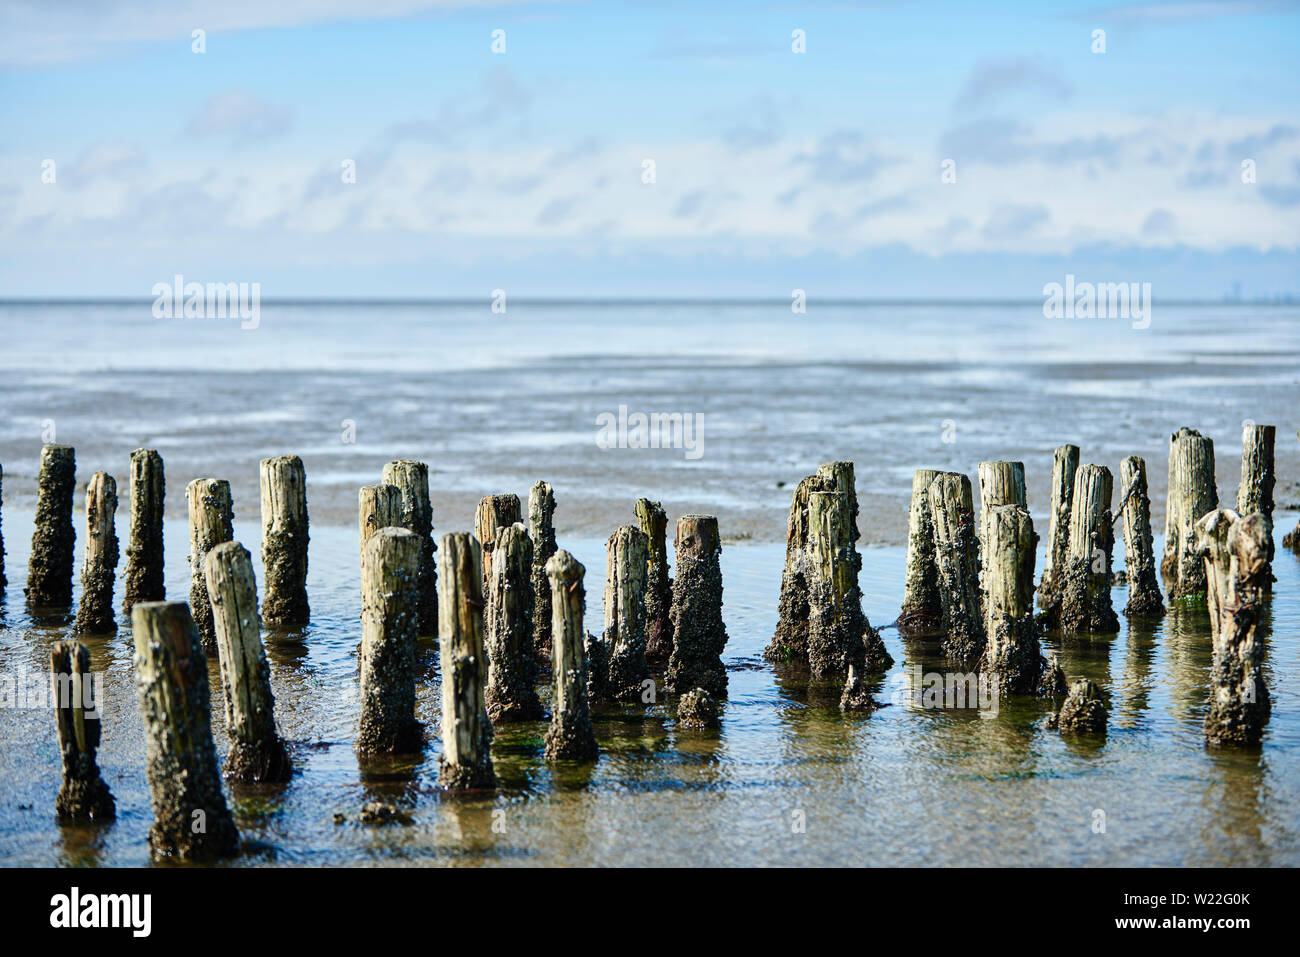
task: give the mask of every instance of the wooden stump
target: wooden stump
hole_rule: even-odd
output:
[[[516,523],[498,530],[496,545],[493,551],[487,606],[486,656],[488,663],[488,680],[485,696],[487,712],[493,723],[540,719],[544,714],[535,689],[538,669],[535,656],[533,620],[535,608],[531,578],[534,547],[523,523]]]
[[[985,643],[979,584],[979,558],[970,480],[963,473],[944,472],[938,474],[930,485],[927,495],[934,538],[935,557],[941,604],[942,645],[946,656],[954,663],[974,663],[982,655]]]
[[[676,534],[676,576],[674,582],[672,613],[674,645],[665,680],[667,690],[680,694],[699,687],[717,698],[726,697],[728,676],[720,657],[728,640],[722,617],[722,578],[720,564],[721,544],[717,518],[709,515],[685,515],[680,518]]]
[[[145,602],[132,607],[134,662],[139,705],[146,731],[146,772],[151,792],[154,823],[149,832],[149,844],[155,856],[191,861],[234,855],[240,840],[222,792],[211,728],[210,700],[207,662],[190,609],[182,602]]]
[[[478,540],[471,534],[460,532],[442,536],[439,557],[442,585],[439,597],[439,644],[442,690],[441,734],[442,748],[439,765],[439,785],[449,790],[494,788],[496,780],[490,749],[493,731],[485,706],[485,685],[488,668],[485,658],[483,630],[482,553]]]
[[[701,689],[694,689],[683,693],[677,701],[676,720],[678,727],[698,731],[717,730],[720,726],[720,721],[718,705],[710,695]]]
[[[404,528],[382,528],[368,539],[362,550],[361,571],[363,600],[361,645],[360,649],[361,713],[357,750],[364,754],[419,752],[423,745],[423,730],[415,715],[415,664],[419,617],[419,566],[422,548],[421,537]]]
[[[205,576],[213,617],[222,681],[227,729],[232,745],[224,767],[225,778],[247,783],[283,783],[292,777],[292,764],[276,727],[270,675],[260,634],[256,586],[250,552],[237,542],[225,542],[208,551],[205,561]]]
[[[1298,520],[1296,528],[1291,532],[1285,535],[1283,541],[1283,546],[1300,554],[1300,520]],[[1297,438],[1300,439],[1300,432],[1297,432]]]
[[[1150,505],[1145,460],[1137,456],[1128,456],[1121,464],[1121,484],[1124,490],[1121,507],[1126,559],[1126,574],[1129,596],[1124,612],[1127,617],[1158,617],[1164,615],[1165,610],[1157,577],[1150,517]]]
[[[140,448],[133,451],[130,457],[130,511],[123,611],[128,612],[137,602],[162,601],[165,597],[163,520],[164,516],[165,483],[163,461],[156,450]]]
[[[439,634],[438,614],[439,606],[437,587],[436,546],[433,537],[433,516],[429,489],[428,468],[426,463],[408,460],[396,460],[385,465],[382,472],[382,483],[399,487],[401,498],[401,520],[398,524],[420,537],[421,545],[418,579],[418,634],[423,635]]]
[[[985,516],[986,560],[983,570],[985,595],[984,626],[986,641],[982,671],[990,674],[1002,693],[1034,694],[1038,691],[1046,663],[1041,655],[1039,623],[1034,616],[1034,570],[1038,537],[1034,530],[1029,510],[1018,504],[992,505]]]
[[[1052,477],[1047,553],[1042,577],[1038,591],[1039,608],[1047,613],[1060,599],[1061,580],[1068,561],[1069,539],[1069,528],[1074,482],[1079,462],[1080,450],[1078,446],[1066,444],[1055,449]]]
[[[518,496],[513,494],[496,494],[485,496],[479,503],[475,518],[475,535],[479,539],[483,553],[489,557],[484,563],[484,594],[488,593],[488,579],[491,570],[490,555],[494,547],[497,529],[510,526],[521,521],[521,504]]]
[[[119,545],[115,530],[115,514],[118,504],[115,480],[105,472],[96,472],[87,486],[86,501],[87,534],[81,579],[82,591],[75,628],[77,634],[110,634],[116,631],[113,603],[115,572],[119,556]]]
[[[1269,562],[1273,561],[1272,526],[1275,480],[1274,456],[1276,427],[1253,425],[1244,429],[1241,479],[1237,499],[1237,512],[1244,516],[1258,512],[1263,514],[1269,525]],[[1274,579],[1270,567],[1265,577],[1266,589],[1270,591]]]
[[[1054,727],[1065,733],[1105,733],[1107,725],[1107,713],[1099,687],[1089,679],[1079,679],[1071,684],[1068,695],[1060,710],[1049,722],[1049,726]]]
[[[376,531],[388,527],[403,527],[403,507],[401,489],[394,485],[380,484],[361,487],[358,494],[358,519],[360,548],[364,549],[365,543]]]
[[[666,546],[667,517],[661,503],[642,498],[635,503],[635,511],[640,529],[647,537],[648,551],[645,596],[645,609],[647,636],[645,657],[649,665],[657,669],[665,668],[671,656],[673,641],[671,613],[672,595],[672,581],[669,574]]]
[[[981,501],[978,532],[980,547],[981,568],[986,571],[989,566],[988,543],[988,527],[992,508],[1005,505],[1017,505],[1028,509],[1025,482],[1024,463],[1016,461],[986,461],[979,463],[977,472]],[[987,588],[983,587],[982,594],[987,595]]]
[[[625,525],[618,528],[607,541],[607,565],[604,599],[604,628],[602,640],[608,655],[608,680],[606,686],[608,695],[615,700],[640,701],[643,691],[643,683],[650,678],[645,651],[647,643],[645,594],[649,561],[649,537],[636,526]]]
[[[75,640],[54,642],[50,653],[55,715],[62,762],[62,783],[54,805],[60,822],[95,822],[114,819],[115,802],[97,767],[96,755],[101,733],[100,702],[88,650]]]
[[[1114,482],[1109,469],[1098,465],[1084,465],[1076,472],[1070,527],[1070,549],[1064,578],[1057,626],[1066,633],[1116,633],[1119,629],[1118,617],[1114,612],[1110,594],[1113,536],[1111,505]]]
[[[285,628],[303,625],[309,621],[310,612],[306,587],[309,533],[305,470],[301,459],[294,454],[261,460],[260,466],[260,494],[263,529],[262,552],[266,580],[262,606],[262,618],[269,627]]]
[[[1166,510],[1165,541],[1161,570],[1170,598],[1174,600],[1206,594],[1205,572],[1196,544],[1195,525],[1200,518],[1219,507],[1215,480],[1213,440],[1191,429],[1184,428],[1171,435],[1169,455],[1169,474]]]
[[[1268,581],[1268,556],[1271,543],[1270,522],[1262,511],[1243,517],[1231,509],[1217,509],[1202,517],[1196,524],[1197,539],[1205,567],[1213,647],[1209,710],[1204,721],[1205,740],[1212,745],[1257,745],[1261,739],[1272,707],[1264,679],[1262,663],[1264,647],[1262,628]]]
[[[937,627],[942,619],[942,612],[928,495],[929,486],[941,472],[930,469],[919,469],[914,472],[910,505],[904,600],[898,621],[899,628],[929,629]]]
[[[73,582],[73,554],[75,539],[72,517],[75,482],[75,454],[72,447],[61,445],[45,445],[42,450],[38,484],[38,497],[26,592],[27,602],[34,607],[66,608],[71,605]]]
[[[552,599],[549,581],[545,569],[546,563],[557,550],[553,519],[556,505],[550,483],[539,481],[531,487],[529,498],[529,533],[533,548],[531,579],[534,594],[533,637],[535,660],[549,667],[551,652]]]
[[[546,563],[553,599],[552,644],[553,651],[552,668],[554,686],[551,723],[545,738],[545,756],[549,759],[595,760],[598,750],[590,719],[587,691],[587,669],[584,621],[585,613],[584,568],[567,550],[560,550]]]
[[[5,573],[5,553],[2,528],[2,515],[0,515],[0,602],[3,601],[4,590],[8,583]],[[0,464],[0,504],[3,500],[3,466]],[[2,512],[2,507],[0,507],[0,512]]]
[[[217,545],[233,540],[233,506],[229,481],[216,479],[195,479],[186,488],[190,527],[191,550],[189,558],[191,573],[189,604],[205,653],[216,656],[217,649],[212,612],[207,590],[205,567],[207,553]]]

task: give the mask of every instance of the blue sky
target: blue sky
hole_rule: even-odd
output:
[[[781,298],[802,287],[810,297],[1033,298],[1068,271],[1095,281],[1149,281],[1163,298],[1218,298],[1238,284],[1245,298],[1300,292],[1300,3],[656,3],[426,3],[413,0],[309,4],[9,1],[0,13],[0,296],[148,296],[153,283],[181,272],[188,280],[261,282],[263,296],[485,297],[498,287],[515,296],[728,296]],[[204,29],[206,52],[192,52],[192,30]],[[492,52],[492,31],[505,30],[505,53]],[[792,31],[805,35],[806,53],[792,52]],[[1105,30],[1105,53],[1092,52],[1096,30]],[[343,182],[343,163],[355,164],[356,182]],[[1241,181],[1244,161],[1253,163],[1255,182]]]

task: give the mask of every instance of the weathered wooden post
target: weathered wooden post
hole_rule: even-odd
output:
[[[3,602],[4,589],[7,585],[7,579],[5,575],[5,553],[2,529],[2,516],[0,516],[0,602]],[[0,504],[3,500],[3,466],[0,464]]]
[[[534,648],[533,620],[535,608],[531,581],[533,546],[525,526],[521,522],[497,530],[496,546],[492,554],[487,605],[486,640],[486,656],[488,663],[488,679],[485,695],[486,712],[494,723],[538,719],[544,714],[535,689],[538,670]]]
[[[1128,456],[1121,464],[1121,483],[1124,493],[1121,502],[1126,561],[1126,573],[1129,596],[1124,612],[1126,616],[1143,617],[1157,617],[1163,615],[1165,610],[1157,577],[1150,517],[1150,506],[1145,460],[1137,456]]]
[[[108,634],[117,631],[112,602],[116,568],[119,556],[119,545],[115,530],[115,514],[118,503],[115,480],[105,472],[95,472],[86,489],[86,511],[87,533],[81,578],[82,592],[75,628],[77,634]]]
[[[532,556],[531,582],[534,595],[533,636],[534,652],[537,662],[549,665],[551,654],[551,597],[549,581],[545,569],[546,563],[557,549],[553,520],[556,505],[551,485],[544,481],[539,481],[531,487],[529,498],[529,533],[533,548]]]
[[[363,754],[418,752],[423,745],[423,730],[415,715],[415,655],[418,640],[420,536],[404,528],[387,527],[376,531],[363,546],[361,564],[363,602],[360,659],[361,693],[361,717],[356,749]]]
[[[726,697],[727,674],[720,657],[727,643],[727,634],[722,615],[722,578],[720,564],[721,543],[717,518],[710,515],[691,514],[680,517],[676,533],[676,575],[674,581],[672,613],[674,645],[666,675],[666,689],[679,694],[700,687],[716,698]]]
[[[444,534],[438,556],[442,582],[439,598],[439,644],[442,690],[440,786],[449,789],[479,789],[495,787],[496,779],[490,749],[493,731],[485,706],[485,685],[488,668],[485,659],[483,631],[482,552],[478,540],[467,532]]]
[[[635,511],[640,529],[647,537],[648,551],[645,598],[645,608],[647,635],[645,656],[648,664],[657,669],[665,668],[671,656],[673,641],[671,613],[672,595],[672,582],[669,574],[666,550],[666,536],[667,516],[661,504],[641,497],[635,504]]]
[[[649,672],[645,651],[647,642],[645,591],[649,563],[649,537],[635,525],[619,526],[607,541],[607,566],[604,599],[604,629],[602,639],[609,656],[607,689],[609,696],[617,700],[633,701],[640,700]]]
[[[401,520],[398,524],[417,535],[421,541],[421,548],[418,581],[418,634],[423,635],[439,634],[436,556],[436,546],[433,536],[433,515],[429,489],[428,466],[422,462],[407,460],[398,460],[385,464],[382,473],[382,483],[399,487],[401,498]]]
[[[265,591],[262,604],[262,618],[269,627],[284,628],[306,624],[310,617],[307,588],[309,526],[307,507],[305,468],[297,454],[260,460],[260,497],[263,528],[262,553],[265,572]]]
[[[584,568],[567,550],[559,550],[546,564],[553,597],[552,648],[553,697],[551,722],[545,739],[545,754],[548,759],[594,760],[598,753],[588,706],[584,620],[585,612]]]
[[[42,450],[38,484],[38,497],[26,592],[27,602],[34,607],[68,607],[72,603],[74,531],[72,517],[75,482],[75,454],[72,447],[63,445],[45,445]]]
[[[210,699],[207,660],[187,604],[180,602],[141,602],[132,607],[134,663],[139,704],[146,731],[146,772],[151,792],[154,821],[149,833],[149,843],[154,855],[185,860],[202,860],[235,854],[240,839],[222,792],[211,728]]]
[[[1272,707],[1263,672],[1263,636],[1260,629],[1269,581],[1270,522],[1261,510],[1244,517],[1229,509],[1216,509],[1197,521],[1196,532],[1205,567],[1213,647],[1209,710],[1203,723],[1208,744],[1255,745],[1261,740]]]
[[[1071,683],[1068,695],[1059,712],[1049,719],[1049,727],[1054,727],[1065,733],[1105,733],[1107,725],[1107,713],[1099,687],[1089,679],[1079,679]]]
[[[980,542],[981,569],[988,570],[988,528],[992,508],[1005,505],[1018,505],[1027,509],[1027,501],[1024,464],[1018,461],[987,461],[979,463],[977,472],[981,501],[978,534]],[[985,586],[982,590],[986,596],[988,590]]]
[[[384,484],[361,487],[358,494],[359,547],[364,550],[365,542],[379,529],[387,527],[403,527],[402,520],[403,515],[401,490],[397,486]]]
[[[1296,528],[1291,532],[1285,535],[1283,539],[1283,546],[1300,554],[1300,520],[1298,520]],[[1300,432],[1297,432],[1297,438],[1300,439]]]
[[[99,821],[112,819],[115,815],[115,802],[97,767],[96,754],[100,739],[101,722],[99,693],[88,650],[75,640],[55,642],[50,651],[50,662],[57,729],[62,761],[62,783],[54,805],[58,819],[64,822]]]
[[[1269,563],[1273,560],[1272,521],[1274,506],[1275,473],[1274,458],[1276,427],[1251,425],[1243,429],[1242,473],[1237,498],[1237,510],[1243,517],[1258,512],[1263,514],[1269,525]],[[1266,591],[1271,591],[1273,578],[1270,566],[1264,578]]]
[[[164,517],[165,482],[163,461],[156,450],[140,448],[131,452],[129,493],[130,497],[129,538],[126,554],[125,589],[123,611],[128,613],[135,603],[147,601],[160,601],[165,598],[163,521]]]
[[[483,553],[490,556],[494,546],[496,530],[502,527],[508,527],[521,520],[521,504],[518,496],[513,494],[492,494],[484,497],[479,503],[475,518],[475,536],[479,539]],[[491,566],[490,559],[484,563],[484,594],[487,594]]]
[[[809,618],[810,610],[808,600],[808,503],[811,493],[825,489],[824,479],[819,473],[801,479],[794,491],[787,526],[786,561],[783,569],[776,630],[773,640],[764,651],[764,657],[773,662],[806,662]]]
[[[229,481],[220,479],[197,479],[190,482],[186,489],[190,527],[191,549],[190,555],[191,579],[189,603],[204,650],[211,655],[218,654],[211,607],[207,589],[205,567],[207,553],[217,545],[233,540],[233,506]]]
[[[1067,444],[1055,449],[1052,475],[1047,554],[1038,591],[1039,608],[1046,613],[1054,603],[1059,602],[1061,580],[1068,561],[1069,539],[1069,528],[1074,482],[1079,462],[1080,450],[1078,446]]]
[[[968,477],[962,473],[942,472],[933,479],[927,494],[934,540],[935,557],[941,605],[942,643],[945,654],[951,661],[960,663],[975,662],[983,652],[985,643],[979,582],[980,568],[971,487]]]
[[[1109,468],[1097,465],[1083,465],[1076,473],[1070,528],[1070,546],[1067,569],[1063,578],[1058,626],[1062,631],[1076,633],[1114,633],[1119,631],[1118,618],[1114,611],[1110,595],[1113,536],[1111,505],[1113,481]]]
[[[719,709],[714,699],[703,689],[693,689],[682,694],[677,701],[676,720],[679,727],[695,730],[714,730],[720,727]]]
[[[251,783],[289,781],[293,768],[276,726],[269,671],[260,635],[256,587],[250,553],[238,542],[225,542],[208,551],[205,561],[205,578],[213,614],[224,697],[227,729],[232,745],[223,770],[228,779]]]
[[[992,505],[985,516],[986,552],[987,563],[983,569],[985,594],[984,625],[986,640],[982,670],[994,677],[1001,692],[1032,694],[1039,690],[1046,663],[1041,655],[1038,623],[1034,616],[1034,569],[1038,539],[1028,509],[1018,504]]]
[[[898,621],[899,628],[936,628],[942,619],[942,613],[935,556],[933,531],[928,501],[929,486],[941,472],[930,469],[918,469],[914,472],[910,504],[904,599]]]
[[[1168,492],[1166,506],[1165,541],[1161,570],[1170,598],[1174,600],[1205,594],[1206,588],[1205,570],[1196,547],[1195,524],[1202,516],[1219,507],[1215,476],[1213,440],[1194,430],[1183,428],[1170,436]]]

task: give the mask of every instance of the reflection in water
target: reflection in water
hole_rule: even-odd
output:
[[[60,839],[59,865],[69,867],[95,867],[108,863],[105,859],[106,838],[114,823],[110,821],[101,824],[81,825],[59,825]]]
[[[1116,705],[1114,725],[1121,728],[1135,730],[1144,726],[1143,717],[1148,708],[1153,684],[1152,670],[1156,655],[1157,638],[1163,631],[1163,622],[1159,619],[1130,618],[1128,622],[1123,673],[1117,692],[1119,700]]]
[[[1171,711],[1180,722],[1195,727],[1199,734],[1208,698],[1208,684],[1212,659],[1212,645],[1210,637],[1208,613],[1203,602],[1182,600],[1171,602],[1165,621],[1164,645],[1168,662],[1166,681],[1170,688]]]

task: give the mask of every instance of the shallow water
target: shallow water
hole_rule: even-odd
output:
[[[285,787],[226,787],[246,849],[231,866],[408,864],[1241,865],[1297,865],[1300,850],[1300,560],[1279,552],[1266,665],[1275,708],[1262,748],[1252,751],[1208,751],[1200,739],[1211,653],[1205,611],[1184,610],[1149,628],[1125,628],[1114,638],[1050,641],[1069,676],[1091,676],[1107,693],[1112,722],[1105,738],[1068,739],[1041,726],[1047,706],[1032,699],[1002,699],[993,718],[972,709],[921,710],[902,691],[908,669],[944,670],[928,644],[883,632],[896,666],[877,688],[877,700],[894,703],[867,717],[839,713],[837,688],[812,689],[760,660],[773,629],[784,547],[773,544],[726,545],[723,554],[730,691],[717,734],[676,729],[670,705],[610,708],[595,715],[602,755],[593,767],[552,767],[541,757],[542,721],[499,730],[492,750],[502,787],[493,794],[454,798],[436,791],[438,686],[435,644],[423,641],[418,664],[420,713],[430,740],[418,762],[360,767],[353,751],[358,703],[359,582],[355,530],[321,525],[312,529],[309,587],[314,621],[302,633],[266,636],[281,733],[291,741],[297,774]],[[0,709],[0,862],[9,865],[145,865],[151,816],[131,669],[129,623],[114,636],[88,641],[95,669],[106,671],[100,766],[117,800],[118,821],[96,828],[61,828],[52,817],[60,770],[52,714],[43,710]],[[21,599],[31,513],[6,510],[9,585],[0,631],[0,671],[45,673],[49,643],[67,630],[32,624]],[[904,555],[900,547],[866,548],[862,581],[869,616],[876,626],[892,622],[901,601]],[[588,628],[599,629],[603,542],[561,539],[587,567]],[[187,594],[186,529],[167,523],[168,593]],[[410,824],[369,827],[354,822],[361,807],[374,798],[394,802],[410,813]],[[216,660],[210,666],[218,753],[227,750]],[[236,536],[257,553],[257,523],[247,515],[236,518]],[[1103,810],[1105,833],[1093,830]]]

